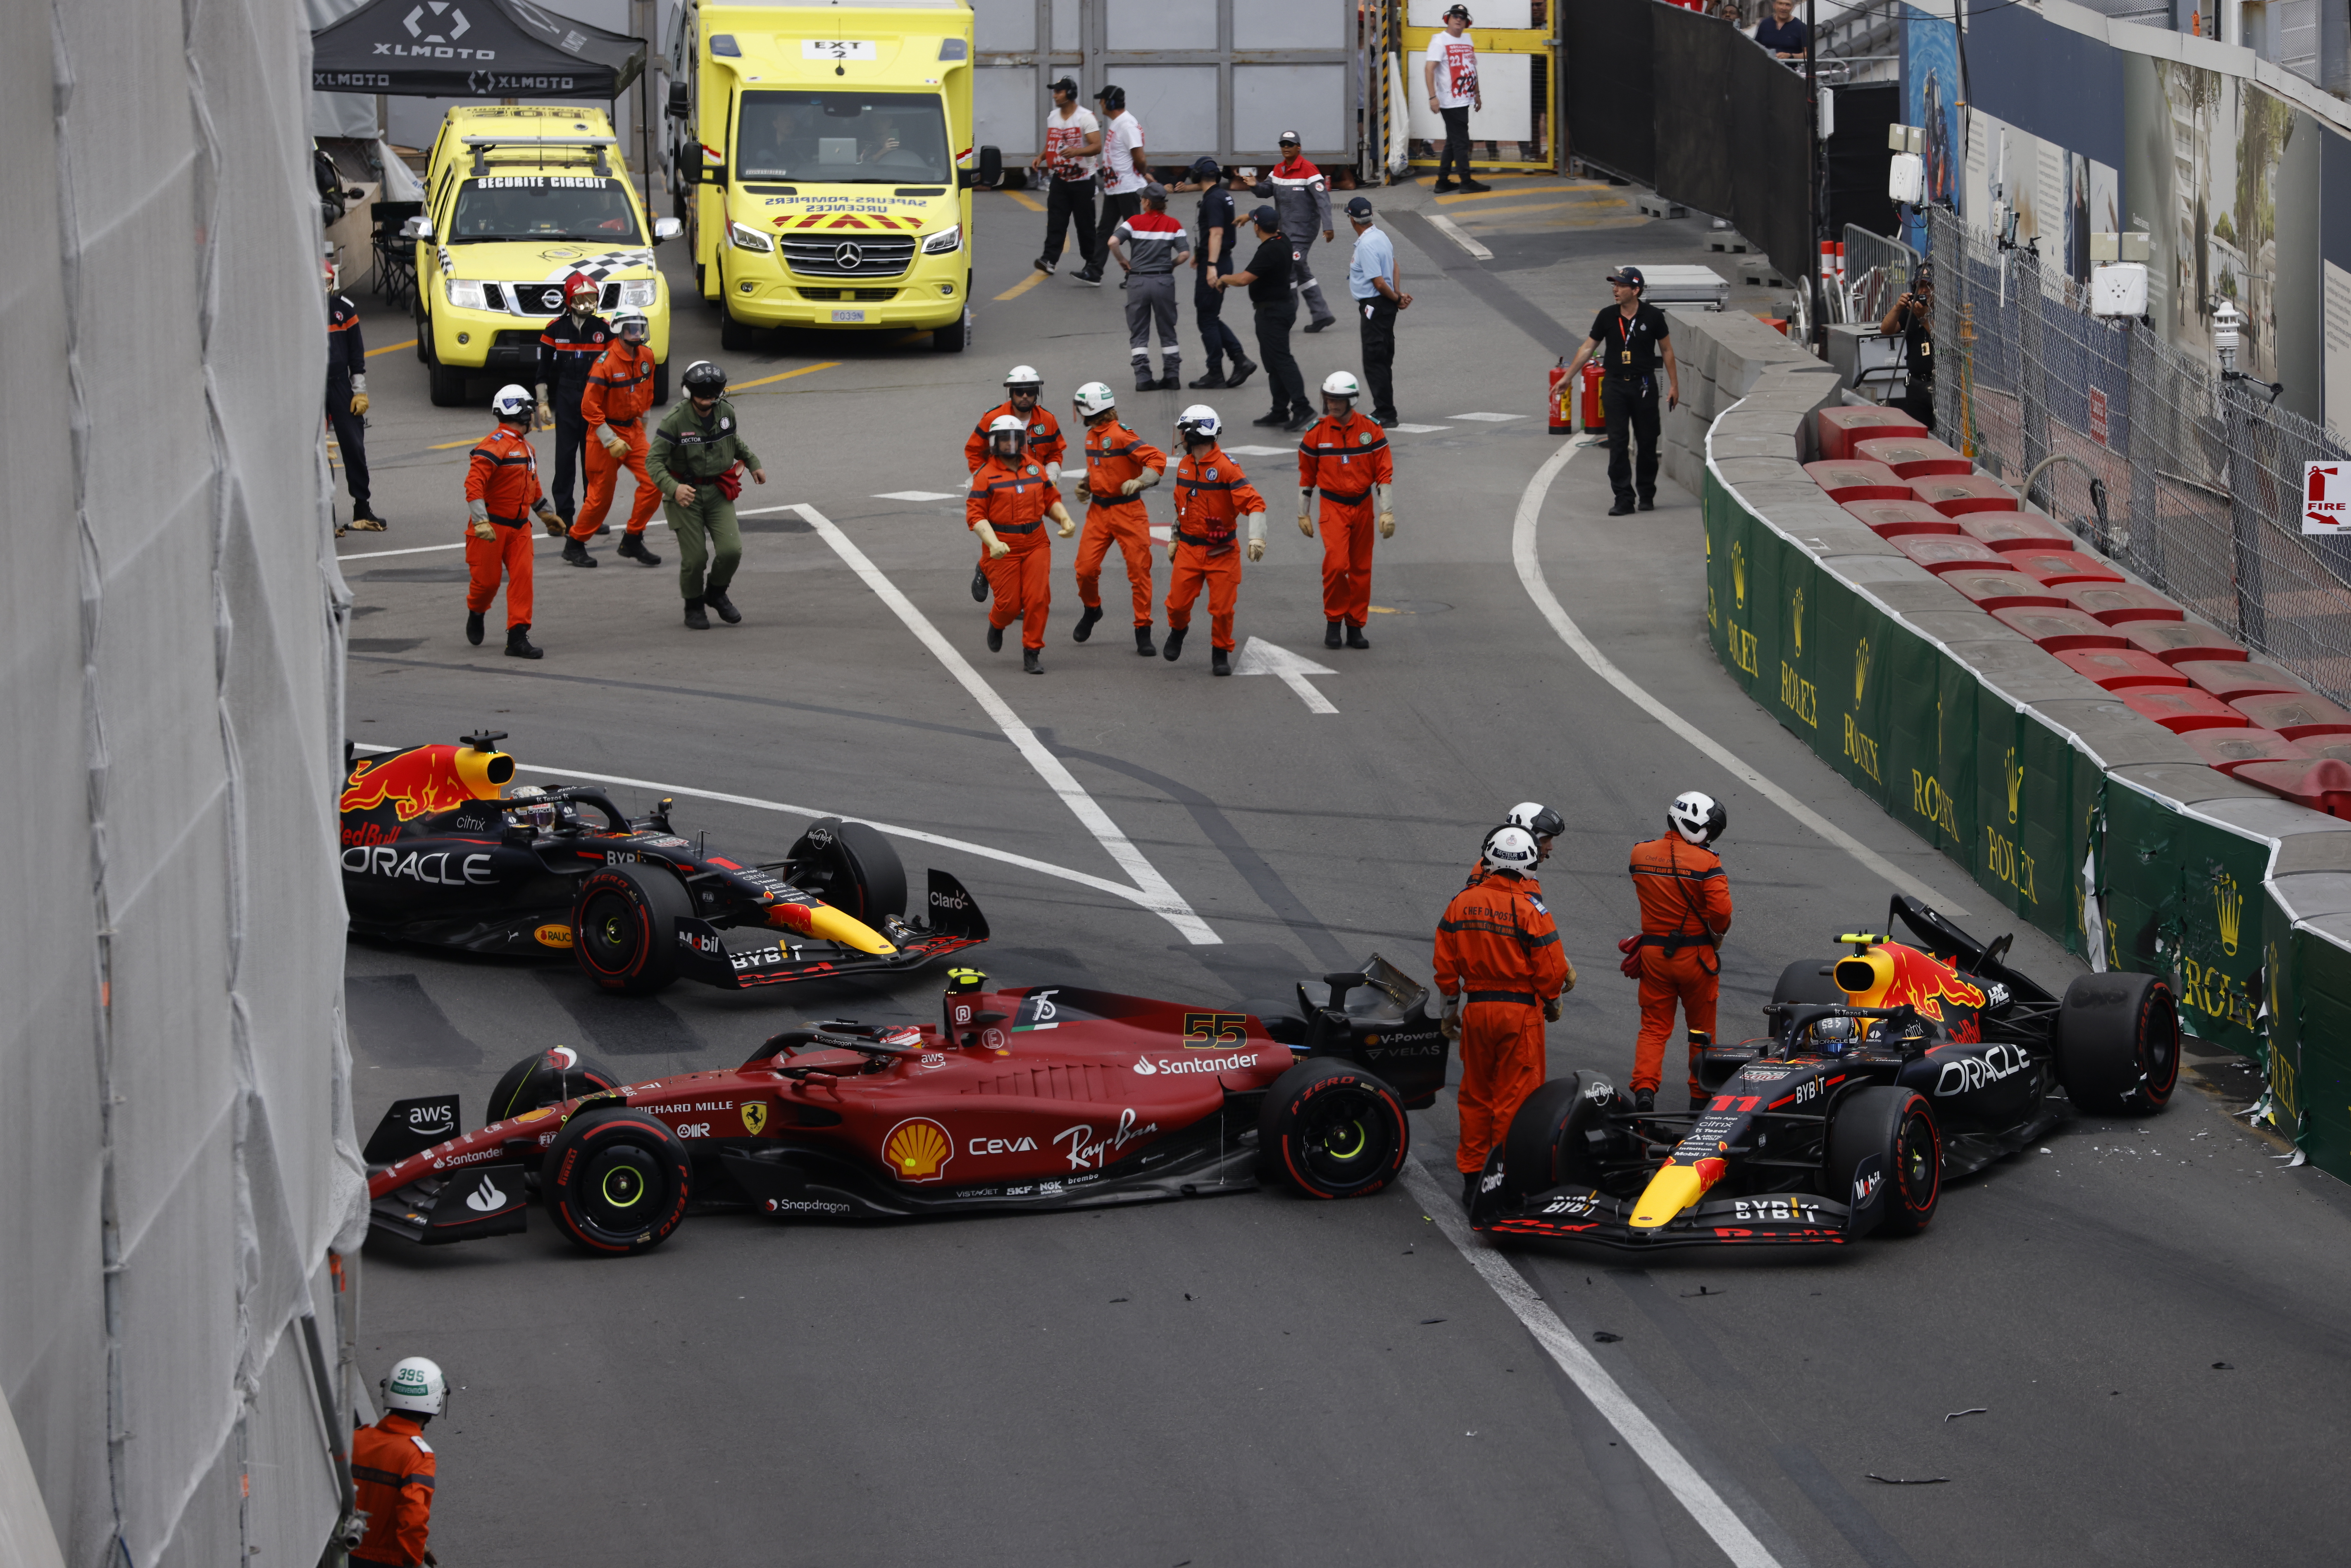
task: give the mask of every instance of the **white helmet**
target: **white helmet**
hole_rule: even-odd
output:
[[[528,417],[534,406],[534,401],[530,392],[519,384],[510,383],[500,388],[492,400],[491,408],[505,422]]]
[[[1081,417],[1090,417],[1112,410],[1116,404],[1112,387],[1096,380],[1078,387],[1073,399],[1074,405]]]
[[[1194,404],[1185,409],[1177,420],[1176,428],[1179,435],[1187,439],[1195,437],[1217,438],[1221,433],[1221,420],[1214,409],[1207,404]]]
[[[1555,838],[1564,832],[1566,824],[1561,814],[1538,801],[1524,801],[1511,808],[1506,818],[1507,824],[1526,830],[1537,838]]]
[[[1353,399],[1361,395],[1359,382],[1352,373],[1342,371],[1333,372],[1325,379],[1321,389],[1324,394],[1341,396]]]
[[[642,310],[631,309],[619,312],[612,319],[612,325],[615,335],[633,343],[643,343],[648,339],[650,329],[648,318]]]
[[[388,1377],[380,1384],[385,1408],[436,1416],[445,1413],[448,1386],[438,1364],[428,1358],[411,1356],[395,1363]]]
[[[1001,456],[1017,456],[1025,447],[1028,433],[1026,423],[1013,414],[999,414],[989,423],[987,443],[990,452]],[[1015,444],[1009,453],[1001,452],[998,445],[999,438],[1008,434],[1015,439]]]
[[[1532,835],[1521,827],[1503,827],[1489,834],[1484,846],[1483,862],[1489,870],[1515,872],[1522,873],[1533,872],[1538,862],[1539,852]]]
[[[1023,364],[1015,366],[1006,374],[1002,384],[1008,389],[1022,388],[1041,389],[1041,376],[1034,367]]]
[[[1708,845],[1719,837],[1727,825],[1727,816],[1722,807],[1711,797],[1698,791],[1687,791],[1677,797],[1667,810],[1667,822],[1687,841],[1696,845]]]

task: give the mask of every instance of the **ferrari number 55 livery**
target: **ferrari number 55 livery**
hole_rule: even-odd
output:
[[[576,785],[503,789],[516,774],[513,758],[494,748],[503,731],[467,735],[460,746],[423,745],[358,760],[350,767],[340,799],[343,883],[352,932],[480,952],[574,958],[584,975],[606,990],[647,995],[684,977],[726,988],[747,988],[860,972],[904,970],[988,939],[988,926],[973,898],[953,875],[930,870],[925,910],[908,920],[906,875],[894,852],[873,828],[829,817],[811,825],[779,862],[756,863],[713,852],[673,830],[666,797],[646,816],[631,820],[600,789]]]
[[[693,1208],[745,1208],[787,1218],[843,1218],[1097,1205],[1245,1191],[1264,1173],[1311,1197],[1333,1199],[1377,1192],[1396,1176],[1409,1150],[1405,1108],[1428,1105],[1446,1077],[1447,1042],[1426,1009],[1427,991],[1374,956],[1362,970],[1306,984],[1269,1019],[1231,1007],[1193,1006],[1061,986],[989,990],[977,970],[953,969],[937,1024],[881,1028],[835,1021],[772,1037],[738,1067],[629,1085],[567,1047],[518,1061],[492,1091],[488,1125],[463,1133],[456,1094],[395,1102],[367,1146],[374,1228],[414,1242],[445,1243],[523,1230],[535,1196],[567,1238],[593,1253],[625,1254],[659,1245]]]
[[[1713,1098],[1695,1114],[1643,1113],[1605,1081],[1579,1073],[1548,1082],[1524,1103],[1481,1176],[1470,1223],[1495,1235],[1566,1238],[1630,1249],[1754,1243],[1841,1243],[1873,1232],[1914,1233],[1932,1219],[1946,1176],[1967,1174],[2024,1147],[2065,1115],[2065,1101],[2088,1113],[2143,1116],[2162,1109],[2177,1080],[2179,1029],[2170,990],[2154,976],[2112,973],[2077,976],[2061,999],[2005,965],[2010,936],[1981,945],[1917,899],[1896,896],[1888,914],[1920,940],[1916,947],[1867,933],[1845,936],[1846,956],[1789,965],[1766,1011],[1772,1037],[1705,1051],[1701,1075]]]

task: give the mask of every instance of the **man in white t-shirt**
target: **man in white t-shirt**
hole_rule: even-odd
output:
[[[1443,193],[1458,188],[1448,176],[1458,167],[1460,191],[1475,193],[1491,188],[1470,178],[1468,119],[1472,107],[1482,111],[1482,97],[1478,79],[1475,47],[1467,31],[1471,20],[1466,5],[1456,4],[1443,14],[1444,31],[1431,38],[1426,54],[1425,75],[1431,109],[1441,116],[1446,131],[1434,192]]]
[[[1067,230],[1074,224],[1076,242],[1084,267],[1099,271],[1099,252],[1094,231],[1094,188],[1102,135],[1094,115],[1077,102],[1078,84],[1067,77],[1050,84],[1055,109],[1046,116],[1042,149],[1029,168],[1049,172],[1048,224],[1043,250],[1033,265],[1037,269],[1052,276],[1063,253]]]
[[[1149,181],[1142,126],[1126,110],[1124,89],[1107,84],[1095,95],[1102,126],[1099,177],[1104,194],[1095,237],[1096,248],[1084,269],[1073,276],[1080,281],[1099,287],[1102,275],[1102,258],[1107,252],[1109,240],[1122,221],[1141,212],[1143,189]]]

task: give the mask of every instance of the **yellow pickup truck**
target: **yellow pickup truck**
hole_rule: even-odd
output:
[[[561,284],[576,270],[602,285],[601,312],[633,308],[649,317],[651,348],[659,364],[654,391],[657,403],[669,398],[670,298],[651,247],[682,230],[674,217],[648,223],[605,111],[559,105],[464,105],[449,110],[428,158],[425,207],[417,235],[417,353],[429,371],[432,402],[444,407],[463,404],[474,376],[533,384],[539,333],[562,307]]]

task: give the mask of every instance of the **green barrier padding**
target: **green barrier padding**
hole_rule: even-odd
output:
[[[1816,749],[1846,780],[1884,809],[1893,799],[1887,768],[1887,736],[1892,709],[1886,651],[1894,640],[1912,635],[1896,630],[1885,613],[1824,571],[1816,575],[1822,607],[1816,674],[1822,714]]]
[[[1731,599],[1729,539],[1729,515],[1737,507],[1710,467],[1704,479],[1701,513],[1706,551],[1707,617],[1708,635],[1719,661],[1727,670],[1732,667],[1728,633],[1729,622],[1726,610]]]
[[[1980,687],[1973,674],[1919,637],[1892,627],[1884,655],[1890,708],[1886,804],[1894,817],[1962,865],[1973,865],[1976,847],[1976,794],[1973,762],[1976,699]]]
[[[1770,661],[1762,663],[1763,685],[1770,692],[1766,705],[1783,726],[1817,750],[1820,724],[1818,685],[1812,674],[1821,648],[1821,573],[1812,558],[1799,551],[1785,549],[1773,552],[1778,570],[1770,575],[1773,594],[1771,616],[1758,618],[1768,628]]]
[[[1717,606],[1723,622],[1718,650],[1733,679],[1750,695],[1760,695],[1756,689],[1761,664],[1754,624],[1758,589],[1754,574],[1754,557],[1760,543],[1766,555],[1775,557],[1787,549],[1769,529],[1759,527],[1744,507],[1724,493],[1717,559],[1721,591]]]
[[[2111,780],[2105,793],[2105,836],[2100,868],[2105,887],[2110,960],[2116,967],[2175,976],[2184,1025],[2200,1037],[2259,1059],[2263,1042],[2254,1017],[2262,952],[2268,846],[2177,812],[2151,797]]]
[[[1979,688],[1973,763],[1975,800],[1980,803],[1970,865],[1975,881],[2032,926],[2064,942],[2078,919],[2066,870],[2074,856],[2071,826],[2072,747],[2048,726]]]
[[[2351,951],[2305,929],[2271,946],[2281,950],[2285,962],[2271,962],[2271,1036],[2267,1071],[2280,1127],[2294,1134],[2313,1162],[2338,1177],[2351,1180]],[[2283,928],[2282,913],[2272,906],[2277,931]]]

